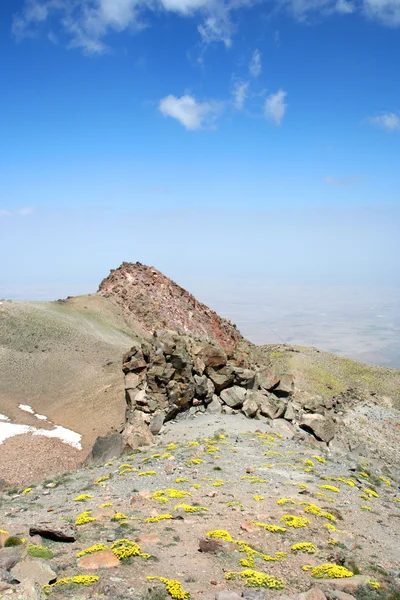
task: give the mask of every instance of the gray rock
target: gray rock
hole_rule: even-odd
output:
[[[220,368],[207,367],[207,374],[210,379],[214,385],[216,393],[219,393],[223,390],[229,387],[233,383],[234,379],[234,375],[233,368],[228,365]]]
[[[35,560],[31,559],[26,559],[18,564],[10,571],[15,580],[21,583],[28,581],[39,584],[41,586],[51,583],[57,579],[57,574],[49,565],[46,561],[38,559]]]
[[[207,408],[207,412],[211,413],[212,414],[220,414],[221,412],[221,403],[217,396],[215,395],[214,394],[212,401],[208,404]]]
[[[199,540],[199,551],[206,553],[231,552],[236,551],[236,545],[231,542],[224,540],[212,538],[205,538]]]
[[[332,590],[328,595],[329,599],[332,600],[355,600],[354,596],[345,592],[338,590]]]
[[[225,352],[219,347],[208,344],[200,351],[198,355],[198,359],[203,362],[206,367],[223,367],[227,362],[227,357]]]
[[[194,380],[185,382],[175,381],[177,380],[173,380],[168,383],[167,390],[169,403],[175,405],[179,407],[184,407],[188,405],[194,397],[195,393],[195,385]]]
[[[213,395],[215,390],[215,387],[211,380],[205,375],[200,376],[195,374],[194,378],[195,386],[195,393],[197,397],[204,399],[206,403],[211,401]]]
[[[26,581],[19,585],[16,591],[17,595],[17,600],[44,600],[48,597],[42,589],[40,585],[31,581]]]
[[[264,397],[260,404],[260,413],[265,416],[271,419],[276,419],[280,417],[284,414],[285,410],[285,404],[277,399],[273,394]]]
[[[42,522],[29,528],[29,535],[32,536],[38,535],[45,539],[47,539],[59,542],[72,543],[76,541],[76,530],[75,526],[69,525],[67,523],[57,522]]]
[[[160,431],[163,426],[165,416],[165,412],[161,412],[154,416],[150,423],[149,427],[150,431],[153,435],[157,435]]]
[[[280,380],[277,386],[274,387],[274,393],[279,396],[286,396],[293,395],[295,388],[294,381],[294,377],[290,374],[283,374],[280,376]]]
[[[294,409],[292,403],[289,403],[286,408],[284,415],[284,418],[289,421],[291,421],[295,420],[296,416],[296,414]]]
[[[0,549],[0,570],[8,571],[14,567],[22,558],[22,550],[20,546],[17,547],[3,548]]]
[[[134,450],[141,446],[147,446],[154,443],[153,437],[145,421],[145,417],[141,411],[135,411],[132,416],[129,423],[127,423],[122,435],[127,446]]]
[[[5,569],[0,569],[0,582],[11,583],[12,583],[13,579],[13,577],[9,571]]]
[[[238,386],[234,386],[229,388],[222,391],[220,395],[221,399],[224,403],[232,408],[241,408],[246,398],[246,390]]]
[[[261,589],[245,589],[242,593],[242,597],[246,600],[266,600],[266,591]]]
[[[129,390],[134,389],[135,389],[141,385],[145,379],[146,373],[145,371],[140,371],[142,372],[136,373],[130,372],[125,375],[125,381],[124,379],[125,389]]]
[[[326,600],[326,596],[325,595],[319,588],[315,587],[307,591],[299,594],[298,593],[297,598],[299,600]]]
[[[325,442],[330,442],[334,438],[336,430],[335,428],[335,424],[331,418],[318,414],[304,414],[302,418],[300,423],[300,427],[305,430],[313,433],[316,438]]]
[[[272,432],[276,432],[280,434],[284,438],[289,439],[293,439],[296,433],[294,426],[290,423],[284,419],[280,418],[271,421],[270,425]]]
[[[111,433],[105,436],[99,436],[95,441],[92,450],[85,460],[83,464],[103,464],[116,457],[120,456],[124,450],[126,445],[122,435],[119,433]]]
[[[245,415],[245,416],[249,418],[253,418],[257,413],[258,409],[258,405],[257,404],[254,400],[248,399],[246,398],[244,402],[242,407],[242,411]]]
[[[234,384],[243,387],[247,389],[253,389],[255,384],[256,375],[255,371],[249,369],[245,369],[240,367],[234,367]]]
[[[236,592],[227,590],[223,590],[215,593],[215,600],[240,600],[241,597]],[[265,592],[264,595],[265,597]]]
[[[279,378],[274,372],[266,370],[262,370],[257,375],[257,382],[259,387],[266,390],[272,390],[275,386],[279,384]]]

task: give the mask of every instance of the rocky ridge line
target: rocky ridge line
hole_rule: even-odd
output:
[[[98,291],[100,295],[114,299],[122,308],[125,314],[132,316],[139,321],[147,331],[151,333],[158,329],[171,329],[182,334],[190,333],[203,338],[214,341],[228,350],[232,350],[243,338],[237,329],[229,320],[222,318],[215,312],[202,303],[197,301],[194,296],[153,267],[145,266],[139,262],[133,263],[124,262],[118,269],[111,270],[110,275],[101,282]]]

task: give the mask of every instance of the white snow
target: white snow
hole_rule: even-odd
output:
[[[21,404],[20,403],[19,408],[22,410],[31,414],[34,414],[34,411],[29,405]]]
[[[34,431],[34,435],[40,435],[51,438],[57,438],[61,439],[64,443],[68,444],[80,450],[82,449],[80,441],[82,437],[81,435],[71,430],[65,428],[61,426],[55,426],[55,430],[50,430],[38,429]]]
[[[4,422],[0,422],[0,444],[7,439],[15,436],[20,434],[29,433],[33,429],[30,426]]]
[[[82,437],[80,434],[58,425],[48,422],[55,427],[49,430],[45,429],[39,429],[33,426],[11,423],[9,418],[7,416],[0,414],[0,444],[4,442],[7,439],[17,435],[29,433],[50,438],[60,439],[63,442],[79,450],[82,449],[81,441]],[[19,408],[24,411],[35,415],[38,419],[43,421],[48,420],[46,416],[37,413],[28,405],[19,404]]]

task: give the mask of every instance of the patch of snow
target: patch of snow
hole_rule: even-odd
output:
[[[0,413],[0,421],[9,421],[10,419],[6,416]]]
[[[0,444],[4,442],[7,439],[13,437],[17,435],[28,433],[35,429],[31,427],[26,425],[13,424],[15,423],[0,422]]]
[[[40,435],[51,438],[57,438],[61,439],[64,443],[68,444],[80,450],[83,449],[80,442],[82,435],[61,426],[55,426],[55,429],[51,430],[46,430],[40,429],[33,431],[34,435]]]
[[[19,407],[22,410],[31,414],[34,414],[34,410],[28,405],[20,404]]]
[[[42,415],[35,413],[35,417],[40,420],[47,420],[47,417],[44,415]]]

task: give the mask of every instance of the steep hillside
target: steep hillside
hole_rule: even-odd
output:
[[[149,267],[138,263],[123,263],[117,270],[112,270],[110,274],[100,285],[98,293],[103,296],[111,298],[122,308],[128,319],[132,316],[137,320],[150,332],[159,329],[170,329],[183,334],[188,333],[213,340],[228,350],[233,349],[242,338],[240,334],[231,322],[222,318],[211,309],[195,299],[192,295],[153,267]]]

